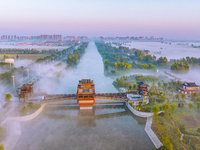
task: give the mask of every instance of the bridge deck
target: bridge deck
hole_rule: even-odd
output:
[[[76,94],[54,94],[50,95],[46,95],[44,96],[44,100],[41,102],[51,102],[66,101],[77,99],[77,98]],[[98,93],[94,95],[95,97],[95,99],[112,100],[121,101],[123,101],[127,100],[127,93]]]

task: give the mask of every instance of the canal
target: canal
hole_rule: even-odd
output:
[[[79,110],[78,106],[74,105],[70,106],[65,104],[59,105],[48,105],[45,109],[39,116],[32,120],[27,122],[21,123],[21,136],[14,149],[17,150],[45,150],[43,149],[53,150],[57,149],[62,150],[86,150],[90,149],[95,150],[109,150],[118,149],[125,150],[129,149],[144,150],[150,150],[154,148],[154,146],[144,130],[146,119],[137,117],[131,114],[126,108],[122,102],[118,104],[108,104],[94,105],[94,110]],[[65,75],[59,85],[56,85],[54,91],[60,93],[76,93],[76,89],[78,80],[86,78],[94,80],[96,89],[96,93],[104,92],[107,93],[118,92],[113,86],[112,83],[114,79],[109,77],[105,77],[104,75],[102,59],[98,52],[94,42],[90,42],[83,57],[77,67],[78,68],[70,69],[64,72]]]

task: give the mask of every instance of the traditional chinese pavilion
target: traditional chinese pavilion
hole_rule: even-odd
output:
[[[21,87],[17,89],[20,89],[20,91],[18,95],[19,95],[19,101],[22,97],[24,99],[24,103],[27,99],[28,101],[28,98],[32,95],[33,91],[32,85],[34,84],[25,84]]]
[[[181,85],[183,86],[177,87],[177,89],[180,93],[181,90],[182,94],[192,94],[194,92],[199,92],[199,88],[200,86],[195,84],[195,82],[186,82]]]
[[[148,96],[149,95],[148,88],[150,86],[144,83],[146,82],[142,81],[141,82],[137,82],[138,86],[137,84],[137,92],[139,95]]]
[[[92,107],[95,102],[94,94],[95,92],[95,83],[94,85],[93,80],[87,79],[83,79],[79,81],[77,89],[77,102],[79,105],[81,110],[82,109],[92,109]]]

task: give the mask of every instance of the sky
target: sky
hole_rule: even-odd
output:
[[[76,36],[81,35],[85,35],[90,37],[97,36],[148,36],[163,37],[169,39],[177,39],[200,40],[200,0],[0,0],[0,35],[6,34],[9,35],[28,35],[51,34],[74,35]]]

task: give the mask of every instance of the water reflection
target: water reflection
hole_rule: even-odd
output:
[[[144,130],[146,119],[137,117],[131,114],[122,103],[114,104],[95,104],[93,110],[81,111],[77,104],[69,105],[69,101],[66,104],[60,103],[60,105],[48,105],[45,109],[39,116],[32,120],[21,124],[22,134],[14,149],[17,150],[58,150],[86,150],[90,149],[95,150],[103,150],[101,149],[109,150],[118,149],[125,150],[129,149],[146,150],[152,149],[155,147]],[[50,94],[66,93],[67,94],[76,93],[77,81],[83,78],[93,79],[94,81],[97,93],[113,93],[117,92],[112,83],[114,79],[109,77],[105,77],[104,74],[102,59],[98,52],[94,42],[91,42],[86,50],[86,52],[76,69],[70,69],[63,72],[64,76],[58,80],[47,79],[39,81],[39,85]],[[70,102],[74,103],[77,101],[72,101]]]
[[[89,127],[96,127],[95,120],[97,120],[109,118],[125,116],[131,116],[137,120],[139,125],[143,125],[147,122],[143,119],[139,118],[134,115],[131,115],[131,114],[128,109],[124,106],[124,103],[119,104],[118,102],[118,104],[114,104],[110,105],[106,104],[96,105],[93,106],[93,109],[89,110],[80,110],[79,106],[78,105],[70,106],[69,104],[67,105],[59,105],[59,104],[51,106],[51,105],[46,108],[44,112],[46,116],[49,119],[61,119],[74,120],[78,121],[77,124],[78,127],[86,126]],[[77,115],[71,114],[68,113],[69,110],[73,110],[77,111]],[[62,111],[62,113],[59,113],[59,111]],[[97,111],[100,110],[101,112]]]

